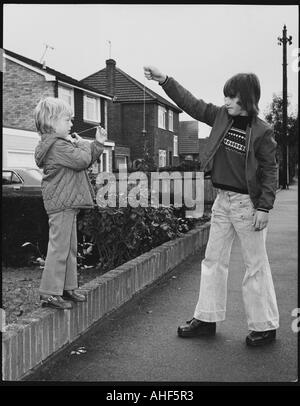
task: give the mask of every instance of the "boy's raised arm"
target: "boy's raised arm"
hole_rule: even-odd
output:
[[[212,103],[205,103],[202,99],[198,99],[194,96],[173,78],[166,75],[159,71],[156,67],[150,66],[145,66],[144,71],[145,77],[149,80],[153,80],[158,81],[168,96],[183,110],[192,117],[211,126],[213,126],[216,116],[220,108]]]

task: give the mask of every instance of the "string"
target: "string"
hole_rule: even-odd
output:
[[[80,134],[93,129],[99,127],[99,125],[92,127],[79,132],[76,133],[79,134]]]

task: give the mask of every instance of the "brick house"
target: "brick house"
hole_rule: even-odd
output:
[[[199,138],[199,125],[198,121],[194,120],[190,120],[186,121],[181,121],[179,129],[179,143],[178,147],[180,160],[181,162],[185,160],[194,161],[194,160],[201,161],[203,152],[204,152],[208,139],[208,137],[204,138]]]
[[[114,158],[115,168],[118,168],[119,164],[129,164],[129,166],[137,159],[142,159],[144,155],[144,148],[146,147],[150,156],[152,156],[156,165],[162,167],[170,165],[175,165],[179,164],[178,148],[179,114],[182,110],[148,88],[139,82],[117,67],[114,59],[107,59],[105,68],[83,79],[81,83],[92,87],[100,91],[113,95],[113,100],[108,102],[108,128],[109,138],[115,142]]]
[[[72,106],[74,113],[74,124],[72,131],[79,132],[83,130],[92,129],[81,136],[89,140],[94,139],[96,129],[91,128],[100,124],[107,129],[107,103],[112,97],[105,92],[100,92],[70,77],[30,59],[4,49],[3,96],[3,167],[36,167],[34,159],[34,150],[40,138],[36,130],[33,115],[34,108],[42,97],[50,96],[63,98]],[[105,144],[105,150],[99,161],[93,165],[93,172],[106,171],[112,171],[112,155],[115,144],[108,140]]]
[[[189,160],[199,160],[199,143],[198,134],[199,132],[198,121],[192,120],[187,121],[181,121],[179,128],[179,145],[178,145],[180,161]]]

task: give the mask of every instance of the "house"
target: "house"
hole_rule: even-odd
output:
[[[198,121],[194,120],[190,120],[188,121],[180,121],[179,130],[179,143],[178,147],[179,151],[179,156],[181,161],[186,160],[199,160],[199,142],[198,135],[199,131],[198,126]]]
[[[4,50],[3,95],[3,167],[36,167],[34,159],[34,150],[40,138],[36,130],[33,113],[36,106],[41,98],[48,96],[64,98],[72,107],[74,112],[74,125],[71,131],[78,132],[86,130],[82,137],[93,141],[95,134],[95,126],[100,125],[107,129],[107,106],[112,97],[107,92],[96,90],[64,74],[35,61],[8,50]],[[99,161],[93,165],[93,172],[106,171],[111,171],[113,151],[115,144],[111,141],[106,141],[104,152]]]
[[[91,86],[100,92],[104,92],[113,95],[113,100],[108,102],[108,130],[109,138],[115,142],[114,158],[114,167],[118,168],[119,164],[132,165],[136,159],[143,159],[145,150],[153,159],[155,164],[160,167],[179,164],[178,148],[179,114],[182,110],[145,86],[136,80],[116,66],[116,61],[112,59],[107,59],[105,68],[83,79],[81,83],[88,86]]]

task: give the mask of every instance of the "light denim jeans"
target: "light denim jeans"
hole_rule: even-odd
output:
[[[74,209],[70,209],[49,215],[49,239],[46,259],[39,290],[40,294],[55,295],[62,295],[64,290],[73,290],[78,287],[77,274],[77,215],[80,210]]]
[[[227,280],[231,249],[235,235],[239,236],[245,267],[245,274],[242,285],[242,292],[248,328],[253,331],[264,331],[279,328],[279,316],[273,282],[265,244],[266,240],[267,228],[260,231],[254,231],[253,222],[255,210],[249,195],[226,191],[218,189],[218,194],[212,208],[212,215],[209,239],[206,249],[205,256],[201,264],[201,274],[199,298],[194,313],[194,317],[200,320],[210,322],[217,322],[225,319],[227,295]]]

